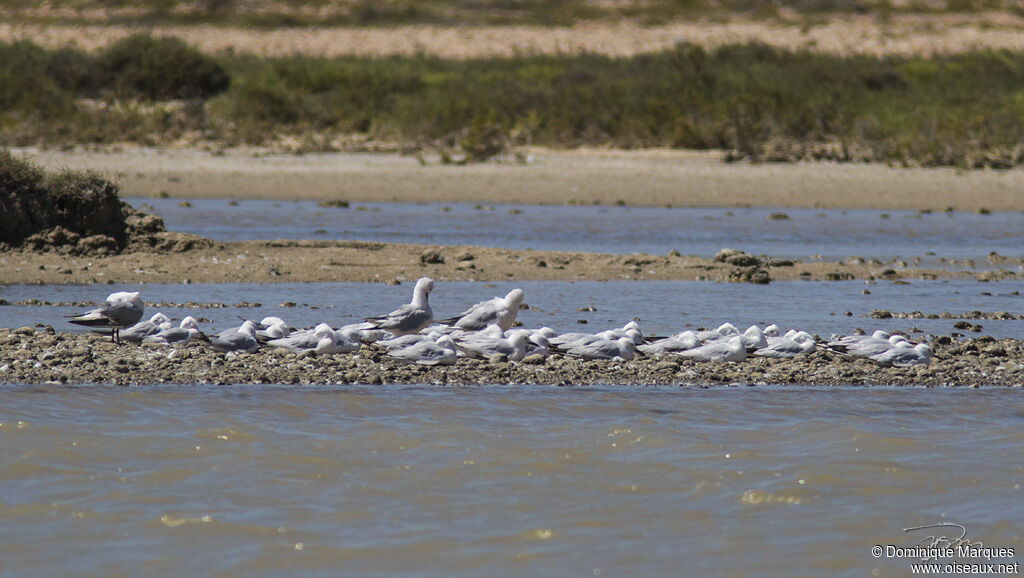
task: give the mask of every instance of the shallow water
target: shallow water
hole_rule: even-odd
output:
[[[662,254],[672,251],[709,258],[723,246],[780,258],[807,258],[815,254],[832,260],[853,256],[884,260],[920,258],[923,266],[959,268],[936,259],[974,259],[977,267],[987,267],[986,257],[993,251],[1008,257],[1024,257],[1024,213],[1000,212],[987,215],[960,212],[923,214],[905,211],[733,208],[656,208],[546,205],[542,206],[384,203],[357,204],[349,208],[324,208],[311,201],[286,201],[206,199],[190,200],[192,207],[182,207],[178,199],[134,199],[129,202],[163,217],[169,230],[192,233],[222,241],[265,239],[333,239],[453,245],[473,245],[517,249],[581,251],[624,254],[635,252]],[[784,213],[789,219],[769,219],[773,213]]]
[[[562,576],[771,575],[909,575],[909,561],[873,558],[872,545],[917,543],[902,528],[938,522],[958,522],[986,546],[1024,548],[1024,469],[1020,461],[1024,415],[1019,391],[758,388],[344,387],[205,386],[128,388],[3,386],[0,410],[0,574],[13,576],[186,575]]]
[[[538,281],[508,283],[439,282],[429,298],[437,319],[455,315],[474,303],[522,286],[529,309],[521,311],[518,318],[528,327],[550,326],[557,331],[596,331],[620,326],[637,317],[645,333],[665,335],[696,327],[716,327],[727,320],[741,329],[752,324],[777,324],[783,329],[795,328],[823,335],[852,333],[856,329],[908,330],[914,328],[934,335],[954,333],[954,319],[869,319],[872,308],[896,312],[951,313],[1008,311],[1016,315],[1024,314],[1024,299],[1019,282],[917,281],[905,286],[884,282],[867,285],[863,282],[775,282],[769,285],[675,281],[556,282]],[[139,290],[148,303],[189,301],[226,304],[228,308],[148,308],[147,316],[160,310],[179,320],[187,314],[202,318],[201,328],[207,331],[239,325],[239,316],[257,320],[270,315],[280,316],[296,328],[326,322],[338,326],[390,311],[411,298],[412,283],[395,286],[360,283],[274,284],[163,284],[92,286],[86,285],[0,286],[0,298],[12,303],[33,298],[51,302],[100,301],[115,290]],[[63,316],[81,312],[82,307],[9,306],[0,307],[0,327],[14,327],[44,323],[61,330],[85,331],[65,323]],[[1024,320],[978,320],[984,335],[1024,338]],[[260,303],[259,307],[233,307],[241,302]],[[295,302],[295,307],[278,307],[285,302]],[[597,311],[578,311],[591,305]]]

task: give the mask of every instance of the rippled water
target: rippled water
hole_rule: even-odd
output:
[[[959,522],[988,546],[1024,548],[1024,468],[1020,462],[1024,417],[1019,391],[724,388],[378,387],[3,387],[0,408],[0,574],[12,576],[203,575],[573,576],[762,575],[909,575],[908,562],[872,558],[871,545],[914,543],[902,528],[943,521]]]
[[[70,387],[0,385],[0,576],[449,576],[908,575],[909,561],[873,558],[871,546],[916,544],[902,528],[939,522],[963,523],[971,540],[1024,552],[1023,404],[1018,390],[597,387],[212,386]],[[147,200],[173,229],[221,239],[333,238],[615,252],[679,252],[707,257],[725,245],[780,257],[918,258],[942,266],[937,257],[983,260],[990,251],[1021,257],[1024,216],[787,210],[783,221],[760,209],[666,209],[374,204],[346,209],[322,209],[311,203],[195,201],[190,209],[169,200]],[[826,335],[864,329],[919,329],[938,335],[953,331],[952,320],[877,320],[864,317],[874,308],[930,313],[980,311],[1024,312],[1017,282],[944,281],[891,284],[784,282],[768,285],[653,282],[439,283],[430,300],[439,317],[521,285],[531,308],[519,314],[525,325],[596,331],[638,317],[648,333],[669,333],[690,327],[773,322]],[[239,324],[238,318],[277,314],[298,327],[326,320],[337,326],[408,302],[411,285],[323,284],[0,286],[4,300],[98,301],[114,290],[141,290],[147,301],[224,303],[227,308],[162,308],[177,318],[198,313],[206,330]],[[46,324],[71,331],[62,318],[81,307],[0,306],[0,326]],[[1024,321],[980,321],[988,335],[1024,338]]]
[[[959,280],[916,282],[904,286],[885,282],[867,285],[862,282],[776,282],[769,285],[668,281],[559,282],[537,281],[510,283],[439,282],[429,298],[437,318],[455,315],[474,303],[522,286],[530,309],[521,311],[518,318],[528,327],[550,326],[558,331],[597,331],[621,325],[636,317],[648,334],[669,334],[696,327],[715,327],[727,321],[741,327],[774,323],[784,329],[795,328],[823,335],[852,333],[856,329],[907,330],[913,328],[936,335],[956,331],[953,319],[869,319],[872,309],[933,314],[1006,311],[1017,315],[1024,314],[1024,298],[1020,282],[983,282]],[[0,297],[12,303],[33,298],[51,302],[100,301],[115,290],[140,290],[147,302],[186,302],[221,303],[230,307],[215,309],[158,308],[178,320],[189,314],[203,318],[203,330],[220,329],[240,324],[239,316],[256,319],[275,314],[297,328],[327,322],[335,326],[359,321],[364,317],[386,313],[411,298],[411,283],[398,286],[360,283],[311,283],[307,284],[165,284],[90,286],[0,286]],[[82,311],[81,307],[0,306],[0,326],[14,327],[44,323],[62,330],[86,331],[65,323],[63,316]],[[1024,338],[1024,320],[979,320],[984,335]],[[259,307],[232,307],[240,302],[259,303]],[[295,307],[278,307],[282,302],[295,302]],[[597,311],[579,311],[592,305]]]
[[[805,258],[817,254],[832,260],[854,255],[885,260],[921,258],[924,265],[950,267],[935,258],[974,259],[978,266],[986,266],[986,256],[993,251],[1008,257],[1024,257],[1024,213],[1001,212],[985,215],[959,212],[923,214],[903,211],[731,208],[654,208],[575,206],[535,206],[450,204],[368,203],[345,208],[324,208],[311,201],[285,201],[204,199],[189,200],[191,207],[181,207],[178,199],[129,199],[133,204],[162,216],[169,230],[193,233],[223,241],[284,238],[291,239],[334,239],[498,247],[502,248],[661,254],[674,249],[686,255],[709,257],[724,246],[776,257]],[[769,219],[775,213],[785,214],[786,219]]]

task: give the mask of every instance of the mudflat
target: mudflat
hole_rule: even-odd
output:
[[[903,210],[1024,211],[1024,175],[1020,169],[962,171],[950,168],[896,168],[883,165],[827,162],[773,164],[725,163],[721,152],[662,150],[629,151],[596,149],[557,150],[533,149],[521,151],[520,157],[466,165],[442,165],[433,160],[395,153],[274,154],[264,149],[233,149],[212,152],[193,148],[151,148],[126,146],[92,150],[15,150],[47,169],[88,169],[98,171],[120,183],[122,196],[342,200],[358,202],[466,202],[524,204],[627,204],[632,206],[781,207],[859,208]]]

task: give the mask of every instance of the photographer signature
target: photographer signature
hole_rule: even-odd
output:
[[[959,536],[934,535],[926,536],[919,541],[916,545],[930,548],[956,548],[961,546],[982,547],[983,543],[979,541],[973,542],[966,538],[967,534],[967,530],[963,525],[952,522],[942,522],[907,528],[902,529],[906,533],[910,533],[925,530],[932,530],[938,528],[951,528],[956,530]]]

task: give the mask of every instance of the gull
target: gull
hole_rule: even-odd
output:
[[[139,292],[116,292],[109,295],[103,304],[99,307],[82,314],[69,317],[69,322],[78,325],[88,326],[105,333],[105,330],[111,330],[112,341],[120,343],[119,330],[133,325],[141,319],[144,308]]]
[[[369,322],[359,322],[361,323],[350,324],[342,326],[338,331],[340,331],[353,336],[362,343],[371,344],[387,338],[391,335],[388,331],[379,328],[375,323]]]
[[[441,323],[469,331],[476,331],[484,329],[489,325],[496,325],[504,331],[508,331],[513,325],[523,299],[524,293],[522,289],[517,288],[510,291],[504,298],[496,297],[490,300],[478,303],[454,317],[440,321]]]
[[[626,361],[632,360],[635,356],[636,345],[632,337],[624,336],[617,339],[604,339],[600,338],[584,343],[576,343],[563,350],[565,355],[589,360],[606,359],[620,359]]]
[[[621,328],[608,330],[597,333],[597,335],[608,339],[617,339],[624,336],[628,336],[633,338],[635,343],[639,344],[644,342],[644,336],[637,321],[630,321]]]
[[[660,353],[675,351],[681,351],[695,348],[700,344],[696,333],[691,330],[686,330],[675,335],[644,344],[638,345],[637,349],[647,355],[654,355]]]
[[[724,339],[719,339],[710,341],[698,347],[683,351],[675,352],[679,356],[698,361],[711,361],[718,362],[729,361],[736,362],[745,361],[747,353],[743,338],[737,335]]]
[[[801,354],[806,354],[815,351],[816,347],[815,341],[809,333],[802,331],[796,332],[787,332],[787,334],[781,337],[775,337],[771,336],[766,338],[767,342],[765,346],[755,350],[752,354],[760,357],[773,358],[791,358]]]
[[[127,328],[120,332],[120,337],[128,341],[136,343],[142,342],[147,337],[155,334],[165,329],[171,328],[170,319],[162,313],[158,312],[149,319],[141,321]]]
[[[191,316],[187,316],[181,322],[179,327],[173,327],[165,329],[153,335],[148,336],[143,339],[143,343],[155,343],[167,345],[172,345],[189,341],[195,339],[201,338],[197,320]]]
[[[384,316],[367,318],[366,321],[372,323],[373,327],[386,330],[395,336],[399,336],[411,333],[416,333],[430,324],[432,320],[432,311],[428,302],[428,295],[433,289],[435,283],[432,279],[425,277],[419,279],[414,287],[413,298],[410,304],[404,305]]]
[[[240,327],[227,329],[210,339],[211,346],[214,350],[222,352],[232,352],[243,351],[249,353],[255,352],[258,348],[259,344],[255,337],[255,332],[256,324],[252,321],[245,321]]]
[[[338,331],[334,330],[327,323],[321,323],[312,330],[293,333],[286,337],[269,340],[267,344],[274,347],[281,347],[296,352],[313,350],[319,353],[351,352],[360,349],[361,343],[352,332]]]
[[[529,336],[528,341],[526,344],[526,356],[539,355],[546,358],[550,353],[551,346],[546,334],[539,332],[532,332]]]
[[[929,364],[932,356],[932,350],[928,344],[922,343],[912,346],[908,343],[897,345],[885,352],[869,356],[869,358],[881,365],[905,366],[919,364]]]
[[[739,333],[738,329],[730,323],[724,323],[714,330],[701,331],[696,334],[700,342],[704,342],[726,336],[735,335]]]
[[[902,343],[909,343],[906,338],[900,335],[890,335],[883,331],[876,331],[872,336],[854,335],[831,339],[827,344],[827,349],[834,352],[843,353],[858,357],[868,357],[886,352]]]
[[[448,335],[443,335],[435,341],[422,341],[404,349],[394,350],[387,353],[388,356],[411,363],[416,363],[422,365],[455,365],[458,356],[454,341]]]
[[[463,339],[455,342],[458,350],[464,352],[468,357],[481,358],[489,358],[495,355],[506,355],[510,361],[519,362],[526,356],[529,332],[523,330],[511,331],[506,337],[500,333],[496,336],[490,335],[483,336],[479,334],[473,334],[472,338]],[[493,325],[496,329],[500,332],[500,327]]]
[[[431,331],[426,334],[417,333],[413,333],[387,339],[377,340],[372,346],[378,349],[383,349],[387,351],[402,349],[416,344],[423,341],[428,341],[435,342],[443,334],[437,331]]]
[[[281,318],[274,316],[270,316],[262,319],[258,325],[255,334],[258,341],[264,343],[272,339],[276,339],[284,337],[290,333],[290,329],[287,323]]]
[[[766,338],[760,328],[755,325],[751,325],[744,333],[739,335],[747,352],[751,352],[767,345]]]

